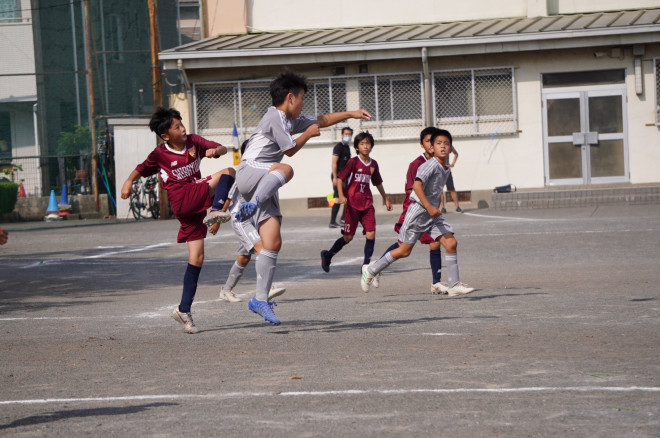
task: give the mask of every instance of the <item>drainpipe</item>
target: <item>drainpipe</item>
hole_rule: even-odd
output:
[[[423,88],[425,109],[424,116],[425,127],[434,126],[433,118],[432,101],[432,93],[431,89],[429,68],[428,63],[428,59],[427,48],[423,47],[421,50],[422,61],[423,67]]]
[[[189,124],[191,131],[196,129],[194,126],[194,120],[192,96],[192,91],[190,82],[185,69],[184,69],[182,60],[178,58],[177,63],[177,67],[183,79],[186,96],[186,99],[188,107],[188,111],[190,119]]]

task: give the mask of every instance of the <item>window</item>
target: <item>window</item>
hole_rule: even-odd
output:
[[[0,0],[0,24],[7,23],[13,23],[21,21],[21,11],[20,0]]]
[[[187,44],[191,42],[201,40],[201,35],[200,4],[199,0],[178,0],[178,15],[179,45]]]
[[[654,61],[655,88],[655,121],[656,125],[660,125],[660,58],[656,58]]]
[[[421,73],[316,77],[307,79],[308,88],[304,101],[303,115],[316,116],[328,113],[365,108],[372,114],[372,121],[353,120],[322,130],[321,135],[310,140],[310,144],[336,142],[341,135],[340,127],[348,125],[356,131],[369,130],[376,139],[417,139],[420,131],[423,127],[423,116],[424,112]],[[255,80],[251,81],[232,81],[194,84],[195,131],[221,143],[231,141],[232,128],[235,122],[241,139],[245,138],[253,132],[262,116],[272,104],[269,89],[270,81]]]
[[[0,111],[0,159],[5,158],[11,158],[12,156],[11,126],[11,121],[10,112]]]
[[[317,116],[333,112],[347,111],[346,88],[346,84],[341,82],[327,82],[320,83],[308,82],[308,90],[305,96],[304,101],[303,115],[310,116]]]
[[[517,131],[517,117],[515,103],[514,71],[512,67],[497,68],[442,71],[433,72],[433,80],[434,118],[437,126],[448,129],[456,136],[468,136],[513,133]]]
[[[409,78],[393,77],[389,78],[383,75],[361,79],[359,83],[360,95],[360,106],[370,112],[376,121],[383,122],[408,121],[417,120],[422,121],[422,107],[423,97],[421,91],[421,77]]]

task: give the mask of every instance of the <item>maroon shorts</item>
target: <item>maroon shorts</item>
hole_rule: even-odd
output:
[[[168,192],[168,196],[174,214],[181,224],[176,241],[180,243],[206,238],[207,228],[202,222],[207,210],[212,204],[212,198],[209,194],[209,182],[211,175],[194,183],[188,184]]]
[[[400,229],[403,224],[407,210],[409,206],[412,202],[409,197],[404,200],[403,207],[403,211],[399,219],[394,226],[395,233],[399,233]],[[434,239],[427,233],[423,233],[419,241],[423,244],[430,244],[434,242]]]
[[[344,226],[341,232],[344,235],[355,235],[358,223],[361,223],[363,228],[363,234],[369,231],[376,231],[375,208],[372,206],[365,210],[356,210],[350,207],[347,203],[344,210]]]

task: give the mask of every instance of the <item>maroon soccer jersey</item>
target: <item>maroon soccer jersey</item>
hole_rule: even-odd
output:
[[[215,149],[219,144],[194,134],[188,134],[184,151],[177,151],[169,147],[164,143],[158,146],[150,153],[145,161],[136,167],[136,170],[144,177],[150,176],[160,172],[163,182],[163,189],[168,190],[173,189],[180,185],[191,183],[201,178],[200,165],[200,161],[205,155],[207,149]]]
[[[364,163],[358,155],[350,159],[337,177],[346,183],[346,187],[344,193],[349,205],[356,210],[365,210],[373,206],[373,196],[370,188],[370,184],[376,186],[383,183],[380,173],[378,165],[376,161],[371,158],[368,164]]]
[[[202,195],[208,197],[203,189],[198,190],[201,195],[194,198],[200,198],[191,203],[190,194],[191,189],[188,185],[202,182],[200,167],[200,162],[208,149],[215,149],[219,144],[194,134],[188,134],[184,151],[178,151],[171,148],[165,143],[158,146],[150,153],[145,161],[137,166],[136,170],[144,177],[150,176],[160,172],[163,182],[163,188],[168,191],[168,198],[174,211],[177,216],[193,214],[203,210],[207,199],[201,199]]]

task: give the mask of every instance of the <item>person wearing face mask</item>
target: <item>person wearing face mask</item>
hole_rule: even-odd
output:
[[[337,198],[339,193],[337,186],[338,181],[337,176],[345,166],[348,161],[351,157],[350,145],[353,134],[353,129],[349,127],[344,127],[342,130],[342,140],[334,146],[332,160],[332,172],[331,176],[333,187],[334,197]],[[331,228],[338,228],[343,226],[344,214],[345,210],[342,211],[341,224],[337,223],[336,219],[339,211],[340,205],[336,201],[331,210],[331,218],[329,226]]]

